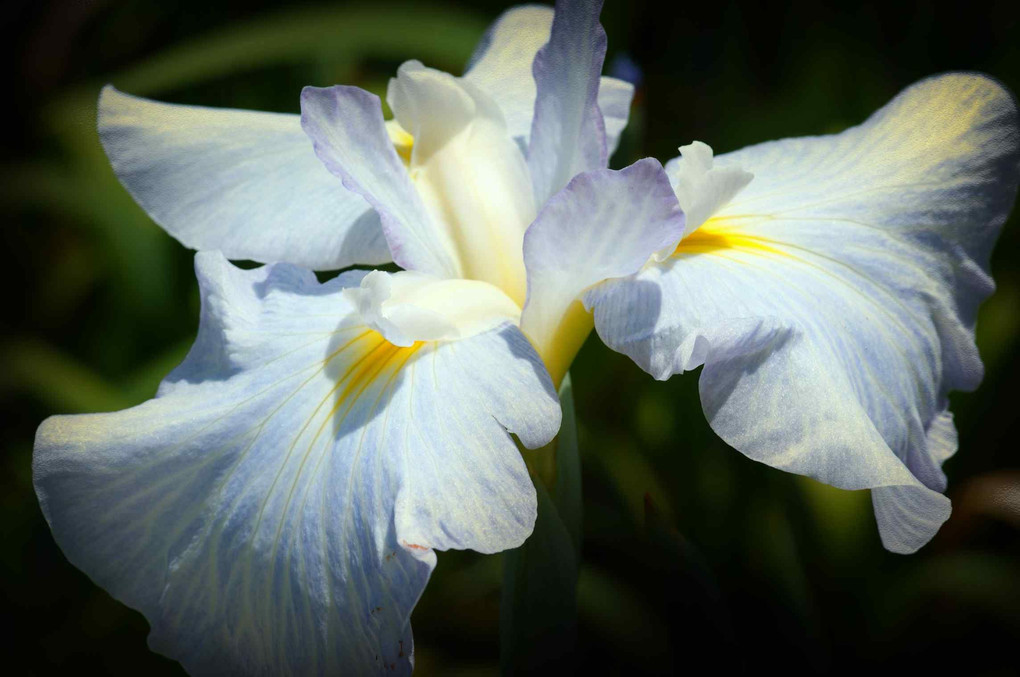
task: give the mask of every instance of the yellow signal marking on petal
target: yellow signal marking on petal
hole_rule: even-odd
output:
[[[348,405],[340,419],[341,423],[352,408],[357,399],[381,376],[388,366],[397,365],[389,376],[385,385],[389,385],[409,359],[423,346],[424,342],[419,341],[408,347],[397,346],[389,342],[380,334],[372,329],[354,339],[358,341],[365,339],[370,345],[361,356],[353,361],[313,413],[312,418],[331,395],[335,397],[334,404],[318,429],[309,446],[314,445],[328,423],[334,419],[344,405]],[[342,348],[326,358],[324,362],[326,365],[344,349]]]
[[[552,379],[557,391],[569,368],[594,326],[594,319],[592,313],[586,310],[580,300],[575,300],[567,309],[555,331],[549,337],[544,345],[536,345],[536,349],[543,361]]]
[[[368,344],[359,357],[351,357],[351,361],[341,376],[336,377],[336,383],[321,400],[294,437],[272,486],[267,494],[271,494],[282,472],[301,437],[307,432],[313,420],[331,396],[336,396],[335,403],[315,434],[309,447],[311,447],[325,428],[325,424],[332,420],[344,402],[353,403],[370,385],[385,366],[402,353],[407,353],[402,365],[424,344],[420,341],[409,347],[404,348],[391,344],[380,334],[373,330],[367,330],[346,342],[323,359],[321,367],[317,374],[328,368],[331,362],[360,343]],[[261,508],[258,523],[263,515]],[[300,386],[306,385],[314,376]]]
[[[373,405],[373,411],[377,408],[386,391],[390,388],[403,368],[425,343],[420,341],[408,347],[395,346],[387,341],[377,332],[370,330],[357,338],[367,338],[376,343],[351,366],[326,397],[323,402],[336,393],[342,383],[348,383],[337,397],[330,412],[323,420],[309,444],[297,476],[300,477],[305,462],[329,423],[335,421],[338,428],[353,408],[354,403],[386,370],[390,372],[379,392]],[[300,500],[302,511],[308,496],[309,484]],[[326,456],[321,455],[312,472],[316,472]],[[337,421],[337,416],[341,408],[345,403],[349,405]],[[278,528],[277,542],[282,532]]]
[[[323,362],[324,368],[336,357],[350,347],[364,340],[370,344],[363,354],[352,362],[308,418],[288,450],[288,458],[316,415],[331,396],[335,396],[334,404],[319,426],[307,445],[288,493],[281,515],[286,516],[292,502],[300,480],[313,449],[330,422],[336,421],[336,428],[340,427],[353,408],[356,401],[386,371],[388,366],[395,365],[383,386],[383,390],[389,387],[402,368],[425,343],[417,342],[408,347],[395,346],[373,329],[361,334],[325,358]],[[275,554],[280,542],[286,519],[281,518],[276,530],[271,559],[275,570]],[[317,468],[323,457],[313,465]],[[306,494],[300,501],[304,505]],[[346,404],[346,409],[339,413]]]
[[[712,218],[705,222],[702,226],[686,237],[678,244],[672,255],[675,257],[687,255],[722,253],[736,250],[777,255],[792,258],[791,254],[779,248],[783,244],[765,237],[744,232],[730,219]]]
[[[410,165],[412,152],[414,143],[414,137],[409,133],[397,124],[395,120],[387,121],[386,129],[391,142],[394,146],[395,150],[406,166]]]
[[[405,347],[397,346],[389,342],[380,334],[373,331],[373,337],[378,343],[374,349],[360,360],[348,378],[347,383],[343,390],[337,397],[337,405],[331,413],[335,413],[341,404],[353,395],[357,399],[388,366],[399,361],[401,365],[405,362],[424,345],[424,342],[416,342],[411,346]]]

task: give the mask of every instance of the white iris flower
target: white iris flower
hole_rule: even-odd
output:
[[[387,98],[396,118],[385,123],[378,97],[354,87],[306,88],[298,116],[166,105],[104,89],[100,103],[100,135],[117,175],[160,225],[200,252],[195,259],[203,305],[199,335],[186,361],[164,380],[155,399],[125,412],[49,418],[37,435],[34,473],[38,496],[56,539],[69,559],[120,600],[144,612],[152,627],[149,644],[196,674],[351,674],[409,672],[414,662],[409,617],[436,563],[435,550],[466,548],[489,553],[519,546],[534,528],[536,491],[513,437],[531,449],[549,443],[560,429],[561,413],[556,388],[593,323],[578,300],[585,288],[607,277],[634,274],[652,252],[679,237],[684,220],[661,165],[651,159],[617,173],[604,168],[629,112],[632,86],[600,75],[607,41],[598,20],[601,2],[565,2],[557,9],[525,7],[504,13],[485,37],[466,76],[458,78],[408,61],[391,82]],[[626,234],[567,278],[549,239],[580,191]],[[310,270],[392,261],[404,272],[351,271],[321,285]],[[270,265],[245,272],[226,259],[256,259]]]
[[[864,124],[839,135],[772,142],[713,159],[709,146],[695,142],[665,168],[647,159],[617,173],[604,168],[627,118],[632,87],[600,75],[606,46],[595,1],[513,9],[497,21],[460,79],[411,61],[401,66],[386,97],[396,117],[385,122],[377,97],[351,86],[304,90],[301,117],[159,104],[105,89],[100,106],[100,134],[117,174],[154,219],[185,244],[205,251],[195,259],[203,300],[200,334],[187,360],[164,381],[156,398],[125,412],[48,419],[38,431],[34,479],[44,512],[69,559],[152,623],[151,645],[197,674],[317,674],[409,671],[413,663],[409,616],[436,562],[435,550],[461,547],[492,553],[521,544],[535,525],[536,493],[510,433],[531,449],[550,442],[561,424],[556,388],[593,324],[604,341],[659,379],[703,365],[700,393],[711,425],[726,441],[753,458],[845,488],[872,488],[882,538],[889,549],[908,553],[925,543],[949,514],[940,465],[957,446],[946,393],[976,386],[982,375],[973,335],[976,306],[993,289],[987,268],[990,249],[1015,195],[1020,165],[1016,105],[1007,92],[984,76],[955,74],[924,81],[908,89]],[[403,272],[348,272],[322,285],[309,270],[393,261]],[[227,258],[268,262],[257,270],[240,271]]]
[[[984,373],[973,336],[978,305],[994,290],[988,262],[996,237],[1012,206],[1020,177],[1020,127],[1015,99],[995,81],[977,74],[946,74],[913,84],[861,125],[839,134],[768,142],[715,158],[704,143],[688,145],[666,167],[687,217],[684,237],[626,280],[610,280],[587,292],[583,303],[593,309],[598,336],[660,380],[702,366],[699,394],[710,425],[727,443],[756,460],[846,489],[870,489],[883,544],[894,552],[911,553],[929,541],[950,513],[941,464],[956,451],[957,437],[947,398],[950,389],[974,390]]]

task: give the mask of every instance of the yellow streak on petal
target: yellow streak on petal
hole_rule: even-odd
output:
[[[409,166],[414,143],[414,137],[400,126],[395,119],[386,122],[386,130],[390,139],[398,155],[402,160],[405,166]]]
[[[337,412],[342,404],[349,401],[352,396],[356,399],[370,387],[374,381],[386,372],[388,366],[397,365],[397,372],[425,343],[418,341],[409,347],[400,347],[389,342],[378,332],[370,331],[368,339],[373,346],[367,350],[365,354],[354,363],[345,375],[343,387],[336,396],[336,402],[330,417]],[[391,376],[395,376],[395,371]]]
[[[544,344],[535,346],[547,369],[557,390],[572,363],[594,326],[593,314],[587,311],[579,300],[575,300],[568,308],[556,329]]]
[[[791,254],[781,249],[782,243],[763,236],[742,232],[738,220],[730,218],[716,218],[708,219],[702,226],[682,240],[671,255],[675,257],[689,255],[723,253],[734,250],[770,254],[793,258]]]

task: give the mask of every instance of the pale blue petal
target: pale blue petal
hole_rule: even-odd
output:
[[[860,126],[834,136],[793,139],[763,144],[717,158],[720,167],[730,163],[755,173],[755,178],[732,202],[682,242],[672,258],[625,281],[610,282],[587,294],[601,338],[660,379],[702,365],[701,400],[711,425],[728,443],[754,459],[849,489],[872,488],[880,532],[887,549],[911,553],[929,540],[950,512],[940,464],[956,450],[956,434],[946,407],[949,390],[975,388],[983,370],[972,335],[978,305],[994,288],[988,272],[988,256],[1015,197],[1020,168],[1020,137],[1015,99],[997,83],[980,75],[948,74],[913,85]]]
[[[606,49],[606,35],[598,20],[603,0],[561,0],[556,6],[549,42],[539,50],[534,60],[533,71],[537,92],[528,155],[537,204],[542,204],[578,173],[606,167],[608,155],[604,120],[598,104],[600,76]]]
[[[598,96],[598,105],[603,116],[608,156],[612,156],[618,146],[619,140],[628,121],[630,108],[635,91],[634,85],[626,81],[606,76],[600,78],[600,86]]]
[[[362,198],[344,189],[341,183],[323,167],[295,115],[165,104],[127,95],[109,86],[103,89],[99,102],[99,135],[116,174],[135,199],[158,224],[189,248],[221,250],[228,258],[291,263],[322,270],[388,262],[391,258],[376,214]]]
[[[553,18],[553,8],[544,6],[530,5],[511,8],[505,12],[492,24],[479,44],[463,77],[486,93],[500,106],[507,124],[508,132],[526,148],[530,136],[536,96],[536,86],[532,70],[535,54],[548,42]]]
[[[528,293],[521,319],[521,327],[554,372],[559,327],[569,308],[587,288],[608,278],[628,276],[638,271],[655,251],[677,241],[683,232],[684,218],[665,172],[658,161],[647,157],[620,171],[602,169],[578,175],[546,204],[524,237],[524,258],[528,276]]]
[[[41,425],[36,441],[33,478],[43,511],[66,557],[119,599],[143,612],[151,624],[150,645],[197,675],[366,674],[409,673],[413,659],[409,616],[436,562],[433,549],[470,548],[489,553],[519,545],[532,530],[536,508],[535,492],[509,430],[531,447],[549,442],[559,426],[560,409],[547,374],[528,343],[515,327],[498,328],[461,341],[396,348],[353,322],[341,289],[358,283],[364,273],[352,273],[320,286],[311,273],[283,264],[243,272],[211,252],[196,259],[204,299],[200,337],[184,364],[169,377],[154,400],[120,413],[52,417]]]
[[[458,277],[459,270],[455,255],[445,242],[435,236],[435,229],[423,204],[387,133],[378,97],[357,87],[337,85],[329,88],[306,87],[301,94],[301,125],[312,141],[316,153],[327,169],[342,180],[344,187],[361,196],[378,212],[393,260],[403,268],[444,277]]]
[[[508,131],[517,139],[523,149],[527,149],[530,137],[536,97],[536,88],[533,64],[537,52],[548,42],[553,19],[553,8],[544,6],[528,5],[511,8],[503,13],[488,30],[472,56],[464,78],[483,90],[498,103],[506,119]],[[608,151],[611,155],[627,122],[634,88],[630,83],[612,77],[601,77],[598,93],[598,104],[604,118]]]

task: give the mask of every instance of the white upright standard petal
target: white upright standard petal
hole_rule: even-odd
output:
[[[287,262],[319,270],[339,269],[356,264],[379,264],[391,260],[377,215],[361,197],[348,191],[322,166],[301,127],[298,115],[291,115],[166,104],[126,95],[107,85],[99,100],[99,135],[118,179],[155,221],[189,248],[221,250],[228,258],[273,262]]]
[[[398,121],[384,122],[377,98],[355,87],[305,88],[300,123],[316,150],[311,153],[296,116],[163,104],[125,95],[108,86],[100,97],[99,134],[118,177],[152,218],[188,247],[223,251],[229,258],[292,263],[319,270],[395,261],[402,267],[442,277],[464,277],[495,283],[521,305],[526,288],[519,243],[538,206],[580,171],[604,167],[626,124],[634,88],[624,81],[599,76],[605,51],[605,35],[597,21],[601,1],[562,2],[557,12],[533,5],[506,11],[484,37],[464,78],[456,78],[408,61],[389,88]]]
[[[531,531],[537,510],[534,488],[509,430],[530,448],[547,443],[560,427],[559,403],[548,376],[526,338],[494,313],[494,325],[462,340],[393,345],[365,324],[342,290],[360,282],[365,273],[349,273],[321,286],[309,272],[284,264],[244,272],[216,254],[199,254],[196,265],[204,298],[200,335],[186,361],[166,379],[154,400],[118,413],[52,417],[39,428],[34,455],[34,481],[44,514],[66,556],[119,599],[143,612],[151,624],[150,646],[178,660],[194,675],[381,674],[409,673],[414,659],[409,617],[435,563],[434,549],[467,548],[491,553],[519,545]]]
[[[720,157],[718,161],[753,171],[755,179],[729,203],[681,242],[671,257],[626,280],[606,283],[586,294],[600,336],[659,379],[704,365],[700,383],[702,402],[712,427],[731,445],[754,459],[848,489],[871,488],[882,540],[891,551],[912,552],[928,541],[950,513],[941,464],[956,448],[947,398],[949,390],[975,388],[983,374],[973,335],[978,304],[994,290],[987,266],[993,243],[1013,203],[1020,174],[1020,131],[1015,100],[999,84],[981,75],[951,74],[925,80],[907,89],[860,126],[834,136],[801,138],[767,143]]]
[[[510,133],[525,150],[529,145],[537,91],[533,67],[536,54],[549,40],[554,14],[552,7],[527,5],[512,8],[501,15],[488,30],[472,56],[463,78],[486,92],[501,107]],[[611,155],[627,122],[634,91],[633,85],[622,80],[605,76],[600,79],[597,102],[604,118],[608,151]]]
[[[637,272],[654,252],[679,238],[683,230],[684,218],[662,166],[650,157],[619,171],[604,169],[578,175],[548,202],[528,231],[524,243],[524,255],[528,273],[528,295],[521,319],[521,328],[538,350],[557,383],[563,376],[576,351],[591,329],[591,318],[578,302],[584,290],[606,279],[627,276]]]
[[[363,194],[381,215],[384,231],[395,261],[405,268],[447,278],[463,278],[488,282],[504,290],[520,306],[527,290],[521,249],[524,233],[536,213],[527,163],[521,150],[509,133],[501,110],[485,92],[468,82],[413,61],[403,64],[389,86],[388,99],[396,118],[385,126],[375,97],[356,88],[306,89],[302,98],[304,126],[322,160],[350,189]]]
[[[463,78],[489,95],[501,108],[511,136],[520,141],[525,149],[530,135],[536,95],[536,87],[532,68],[536,53],[548,42],[553,18],[553,8],[544,6],[528,5],[511,8],[503,13],[490,27],[476,48]]]
[[[600,77],[606,49],[606,35],[599,22],[602,0],[561,0],[556,6],[549,41],[535,56],[533,70],[537,93],[528,150],[528,160],[537,205],[543,204],[579,173],[606,167],[608,155],[603,117],[598,104]]]

